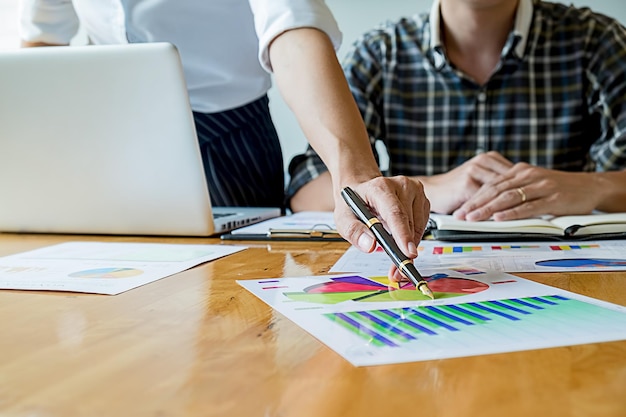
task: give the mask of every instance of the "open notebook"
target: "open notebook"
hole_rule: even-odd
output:
[[[435,239],[442,240],[465,241],[489,241],[502,240],[506,241],[521,240],[585,240],[608,239],[626,239],[626,213],[596,213],[587,215],[553,216],[505,221],[481,221],[473,222],[455,219],[452,215],[430,214],[429,231]]]
[[[207,236],[280,215],[279,208],[239,208],[211,207],[210,200],[180,59],[176,47],[166,43],[33,48],[0,53],[0,231],[18,232],[155,235]]]

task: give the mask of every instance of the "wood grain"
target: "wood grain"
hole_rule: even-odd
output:
[[[0,345],[0,416],[21,417],[151,416],[158,417],[181,416],[340,416],[344,417],[421,415],[426,416],[541,416],[626,416],[626,341],[385,366],[357,368],[239,286],[235,280],[271,277],[325,274],[349,246],[343,242],[252,244],[247,250],[115,296],[35,291],[0,291],[0,322],[3,330]],[[600,273],[550,273],[518,274],[526,278],[626,306],[626,273],[604,272]],[[218,239],[137,238],[0,234],[0,256],[70,240],[94,240],[223,244]]]

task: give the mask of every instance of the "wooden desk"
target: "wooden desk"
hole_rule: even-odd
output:
[[[235,283],[237,279],[325,274],[348,246],[344,243],[255,243],[253,248],[115,296],[27,291],[0,291],[0,322],[3,330],[0,345],[0,416],[11,417],[262,416],[447,416],[582,416],[626,416],[626,341],[386,366],[356,368]],[[626,273],[518,274],[530,279],[626,306]],[[214,239],[157,239],[47,236],[0,234],[0,256],[70,240],[159,241],[185,243],[221,243]]]

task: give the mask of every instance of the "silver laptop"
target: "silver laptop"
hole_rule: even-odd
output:
[[[206,181],[182,69],[176,47],[166,43],[34,48],[0,52],[0,231],[38,233],[209,236],[280,215],[279,208],[245,208],[211,207]]]

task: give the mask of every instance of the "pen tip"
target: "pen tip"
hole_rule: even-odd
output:
[[[424,280],[418,287],[419,290],[426,296],[434,300],[435,298],[433,293],[428,286]]]

